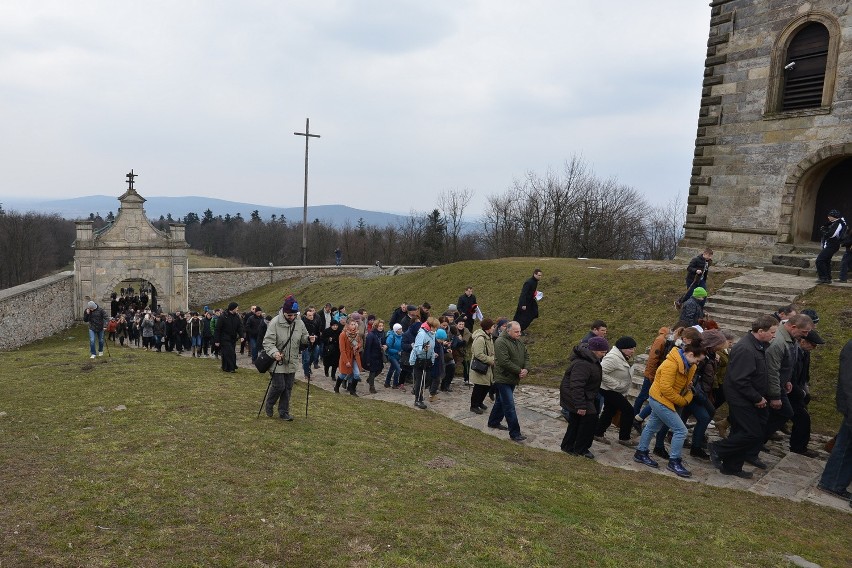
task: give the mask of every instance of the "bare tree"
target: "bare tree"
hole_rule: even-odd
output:
[[[474,194],[470,189],[466,188],[461,190],[459,189],[447,190],[438,195],[438,207],[441,211],[447,226],[446,229],[447,238],[449,242],[450,262],[459,261],[459,241],[463,226],[463,218],[464,212]]]

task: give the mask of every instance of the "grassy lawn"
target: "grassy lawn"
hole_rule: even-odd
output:
[[[112,356],[90,362],[84,328],[78,327],[52,338],[0,356],[0,442],[0,566],[465,566],[780,566],[783,554],[797,554],[825,566],[848,566],[850,537],[848,513],[611,468],[562,454],[527,448],[474,431],[431,412],[312,390],[310,419],[303,419],[304,387],[298,384],[294,396],[295,423],[255,417],[267,378],[247,369],[233,375],[218,372],[217,362],[111,347]]]
[[[266,286],[237,297],[244,310],[255,303],[270,311],[280,307],[286,294],[294,293],[302,307],[312,304],[321,307],[327,302],[346,305],[350,312],[362,307],[386,321],[394,308],[404,301],[418,304],[427,300],[439,314],[471,284],[485,315],[496,320],[498,316],[513,317],[522,283],[539,266],[544,275],[538,287],[545,293],[540,306],[540,317],[529,329],[528,345],[532,367],[529,383],[557,387],[566,367],[570,350],[588,330],[592,320],[602,319],[608,324],[610,341],[624,335],[634,336],[641,351],[651,344],[661,326],[673,324],[679,315],[670,304],[682,291],[682,271],[657,271],[645,269],[618,270],[623,261],[520,258],[450,264],[398,276],[369,279],[348,278],[326,279],[303,286],[291,281]],[[848,331],[852,322],[852,290],[835,287],[822,287],[804,297],[802,304],[816,309],[821,319],[819,329],[828,342],[814,354],[812,366],[812,410],[814,431],[834,435],[840,422],[834,403],[839,351],[852,334]],[[730,274],[715,269],[710,279],[710,291],[718,289]],[[767,306],[768,313],[777,306]]]

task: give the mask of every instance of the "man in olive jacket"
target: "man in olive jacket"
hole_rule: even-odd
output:
[[[296,372],[301,362],[300,349],[314,343],[317,337],[309,335],[305,325],[298,316],[299,308],[294,296],[290,295],[286,299],[280,311],[269,323],[262,343],[264,351],[276,361],[272,368],[271,384],[265,407],[267,416],[272,418],[274,406],[278,402],[279,417],[287,422],[293,420],[289,412],[289,405]]]
[[[488,427],[503,430],[508,430],[512,441],[521,442],[526,439],[521,433],[514,402],[513,391],[520,381],[528,375],[529,356],[524,343],[520,340],[521,328],[517,321],[512,321],[507,324],[506,329],[494,343],[495,355],[495,362],[493,383],[496,390],[496,399],[488,419]],[[501,423],[504,415],[508,424],[508,428]]]

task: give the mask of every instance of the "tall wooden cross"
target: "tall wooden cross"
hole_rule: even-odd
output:
[[[311,134],[309,130],[309,118],[307,118],[305,131],[304,133],[294,132],[294,135],[300,135],[305,137],[305,165],[304,188],[303,226],[302,257],[302,265],[307,266],[307,216],[308,182],[308,167],[309,145],[309,138],[312,137],[320,138],[321,135]]]

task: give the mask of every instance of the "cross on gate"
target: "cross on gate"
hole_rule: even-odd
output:
[[[134,178],[138,176],[138,174],[134,174],[133,170],[131,170],[131,172],[125,175],[128,180],[127,182],[129,185],[129,191],[134,191],[133,185],[134,183]]]

